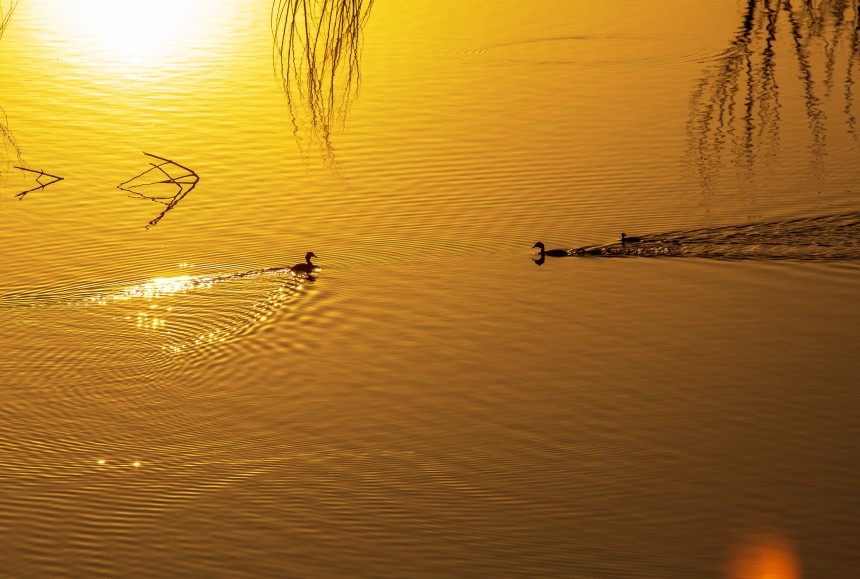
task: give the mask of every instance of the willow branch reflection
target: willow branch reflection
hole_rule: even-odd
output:
[[[294,128],[294,135],[301,148],[301,131],[308,130],[309,144],[318,143],[326,160],[332,162],[334,154],[331,140],[332,128],[336,123],[343,120],[351,102],[357,95],[360,82],[360,65],[362,32],[374,0],[274,0],[272,7],[271,18],[275,49],[275,66],[285,92]]]
[[[21,151],[17,144],[11,131],[8,125],[8,118],[2,107],[0,107],[0,141],[2,141],[2,146],[3,154],[2,158],[4,166],[8,169],[9,165],[8,163],[10,152],[13,153],[19,165],[24,165]],[[3,174],[3,171],[0,171],[0,178]]]
[[[4,3],[0,0],[0,39],[2,39],[3,34],[8,26],[12,16],[18,4],[18,0],[12,0],[9,4],[8,8],[4,8]]]
[[[2,115],[2,119],[0,119],[0,140],[2,140],[3,150],[3,162],[7,165],[10,148],[14,153],[20,166],[23,162],[21,152],[8,126],[8,119],[4,110],[0,106],[0,115]],[[7,4],[0,0],[0,40],[9,25],[12,16],[18,4],[18,0],[12,0]],[[0,177],[2,177],[2,171],[0,171]],[[30,191],[22,193],[25,194]]]
[[[854,114],[854,69],[858,64],[860,0],[747,0],[744,6],[743,19],[734,39],[702,77],[692,95],[688,125],[689,161],[697,168],[703,190],[708,196],[715,176],[730,162],[723,157],[729,153],[733,158],[731,164],[740,167],[747,178],[753,177],[758,160],[772,161],[779,150],[783,108],[778,77],[783,83],[792,74],[802,85],[803,106],[810,137],[811,168],[815,177],[820,178],[827,145],[827,133],[824,100],[832,94],[836,77],[844,74],[843,111],[848,134],[857,139],[856,118]]]

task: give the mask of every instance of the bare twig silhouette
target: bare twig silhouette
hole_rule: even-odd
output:
[[[772,160],[779,150],[783,106],[777,77],[777,62],[787,70],[780,77],[784,83],[788,74],[794,75],[802,85],[803,102],[810,139],[811,168],[813,176],[820,179],[827,150],[827,118],[823,102],[833,94],[834,78],[844,73],[843,107],[844,125],[853,138],[857,138],[854,104],[854,70],[860,63],[860,40],[857,35],[860,24],[860,0],[745,0],[743,18],[733,40],[704,74],[692,95],[688,126],[689,160],[697,167],[703,190],[708,196],[714,177],[726,164],[738,167],[750,178],[759,159]],[[728,164],[723,157],[728,152],[735,158]]]
[[[199,177],[196,172],[172,160],[144,152],[149,157],[156,159],[158,163],[150,162],[150,167],[134,177],[120,184],[118,188],[127,192],[133,197],[152,201],[166,206],[164,210],[147,224],[145,229],[157,225],[167,212],[171,210],[194,189],[199,181]],[[148,188],[146,193],[139,191],[140,188]]]
[[[352,100],[357,96],[360,80],[361,34],[374,0],[273,0],[271,20],[274,45],[275,67],[283,86],[294,128],[294,135],[301,148],[302,130],[307,130],[310,143],[319,143],[325,160],[333,162],[332,128],[338,122],[343,120]]]
[[[19,166],[15,166],[15,168],[27,172],[33,173],[38,175],[36,182],[40,184],[35,187],[17,194],[15,196],[22,200],[28,193],[38,190],[43,190],[44,188],[64,179],[65,178],[47,173],[41,170],[35,170]],[[49,182],[43,183],[41,180],[44,176],[53,179]]]

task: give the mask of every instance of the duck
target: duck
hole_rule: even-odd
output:
[[[307,252],[305,258],[305,263],[299,263],[294,265],[290,268],[292,272],[310,274],[319,267],[311,263],[311,258],[318,257],[312,252]]]
[[[533,246],[533,248],[538,248],[540,251],[540,257],[542,258],[546,256],[557,257],[562,257],[570,255],[569,251],[564,249],[554,249],[546,250],[545,246],[542,242],[538,241]]]
[[[642,240],[642,238],[637,236],[627,236],[623,231],[621,234],[621,243],[625,243],[629,242],[634,243],[643,241]]]

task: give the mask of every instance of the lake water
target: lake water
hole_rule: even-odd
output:
[[[857,127],[860,55],[858,2],[614,1],[345,2],[341,18],[310,2],[310,34],[289,27],[293,3],[256,2],[184,0],[115,3],[93,0],[22,0],[9,15],[0,43],[0,414],[0,576],[17,577],[301,577],[854,578],[860,565],[858,501],[860,344],[860,170]],[[585,255],[534,262],[538,239],[549,248],[592,248]],[[321,269],[311,279],[288,270],[310,250]],[[619,244],[622,231],[643,241]]]

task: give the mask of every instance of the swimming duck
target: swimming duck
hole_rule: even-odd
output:
[[[622,232],[621,235],[621,242],[623,243],[630,242],[634,243],[643,241],[641,237],[631,236],[627,236],[626,234]]]
[[[301,273],[310,274],[319,267],[311,263],[311,258],[318,257],[312,252],[308,252],[305,257],[305,263],[299,263],[294,265],[290,268],[293,272],[297,273]]]
[[[546,256],[557,257],[569,256],[570,254],[568,250],[560,249],[554,249],[546,250],[545,245],[539,241],[534,244],[533,248],[538,248],[540,251],[540,257],[542,258]]]

